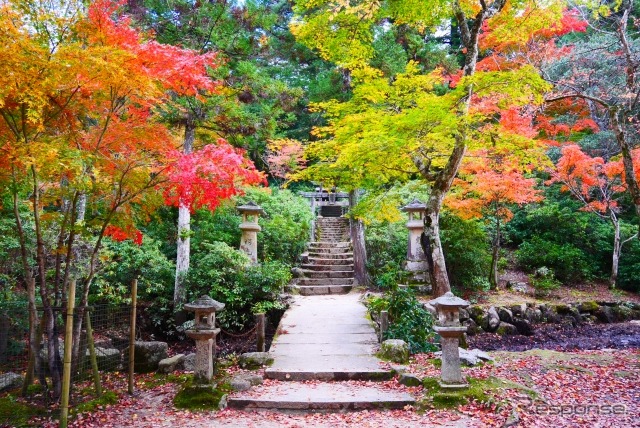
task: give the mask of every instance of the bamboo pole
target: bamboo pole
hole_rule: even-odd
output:
[[[68,419],[69,395],[70,391],[71,371],[72,343],[73,339],[73,321],[75,302],[76,281],[72,280],[69,285],[67,311],[67,318],[65,326],[65,336],[63,376],[62,383],[61,408],[59,428],[67,428]]]
[[[130,329],[129,352],[129,360],[128,383],[128,391],[131,396],[134,392],[134,377],[135,345],[136,312],[137,294],[137,279],[132,280],[131,299],[131,310]]]
[[[260,313],[256,315],[256,320],[257,326],[256,330],[257,338],[257,352],[265,352],[265,313]]]
[[[98,369],[97,358],[96,354],[91,321],[90,316],[90,311],[88,310],[86,314],[86,326],[87,340],[89,349],[90,357],[90,362],[91,364],[94,383],[96,393],[96,397],[100,397],[102,394],[100,375]]]

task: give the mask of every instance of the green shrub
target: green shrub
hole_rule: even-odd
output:
[[[547,296],[552,291],[559,288],[561,284],[555,277],[553,270],[546,267],[541,267],[536,269],[535,273],[529,276],[530,281],[535,290],[536,296]]]
[[[480,222],[476,220],[466,220],[445,211],[440,218],[441,240],[450,282],[454,288],[476,290],[489,288],[488,277],[491,260],[487,237]]]
[[[640,292],[640,241],[634,239],[633,241],[625,245],[623,249],[620,261],[617,285],[621,288],[629,291]]]
[[[381,310],[387,310],[389,313],[389,328],[385,334],[384,339],[400,339],[405,341],[409,346],[411,353],[420,353],[433,351],[437,349],[434,343],[433,320],[430,314],[417,299],[413,291],[407,288],[396,288],[386,293],[383,298],[377,297],[371,298],[367,303],[369,311],[378,316]]]
[[[565,281],[574,281],[595,276],[605,278],[611,273],[611,260],[613,237],[613,229],[609,223],[589,213],[578,210],[581,206],[556,189],[550,188],[545,191],[550,201],[540,204],[531,204],[524,208],[514,210],[514,217],[505,227],[505,235],[514,246],[521,247],[523,243],[528,242],[529,248],[525,247],[521,265],[532,271],[539,267],[546,266],[554,270],[558,279]],[[561,268],[560,251],[567,251],[576,261],[575,265]],[[536,260],[535,251],[541,251],[541,257],[548,247],[554,254],[549,260]]]
[[[408,233],[405,225],[406,221],[392,223],[379,223],[371,225],[366,228],[365,241],[367,252],[367,268],[373,283],[378,287],[387,289],[397,285],[401,278],[404,271],[403,265],[406,259]]]
[[[192,260],[192,266],[187,275],[188,295],[189,300],[205,294],[225,304],[225,309],[218,316],[221,325],[225,330],[240,331],[252,323],[255,309],[278,309],[282,307],[279,303],[279,294],[291,278],[289,265],[279,261],[271,261],[256,265],[251,265],[249,259],[244,253],[221,242],[208,243],[202,242],[196,256]]]
[[[560,244],[543,239],[539,237],[534,237],[529,241],[523,242],[520,246],[516,253],[516,258],[520,266],[530,271],[533,271],[539,268],[546,267],[550,269],[554,272],[557,279],[563,282],[574,282],[593,277],[590,260],[584,252],[570,243]]]

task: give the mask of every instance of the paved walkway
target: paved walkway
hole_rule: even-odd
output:
[[[379,348],[374,328],[366,317],[366,309],[360,301],[360,293],[353,292],[344,295],[298,296],[282,318],[277,336],[272,344],[270,352],[274,358],[274,364],[265,370],[265,378],[286,381],[267,384],[245,393],[232,396],[229,403],[232,407],[310,410],[334,410],[376,408],[401,408],[416,401],[411,395],[398,391],[389,391],[371,382],[334,382],[349,380],[384,380],[393,378],[393,372],[373,354]],[[318,381],[311,384],[298,382],[311,380]]]
[[[266,378],[284,380],[326,380],[371,379],[378,380],[392,377],[392,373],[387,369],[383,368],[380,360],[374,356],[378,344],[375,330],[366,316],[366,307],[359,301],[360,293],[353,292],[345,295],[297,296],[294,303],[281,320],[277,336],[271,347],[270,352],[274,358],[274,364],[264,372]]]

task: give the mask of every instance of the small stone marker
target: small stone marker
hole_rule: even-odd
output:
[[[458,346],[461,337],[468,328],[461,325],[459,321],[459,309],[469,306],[469,302],[455,296],[450,291],[442,296],[429,302],[433,306],[436,308],[438,315],[438,320],[434,329],[441,337],[442,357],[442,364],[440,386],[444,389],[459,389],[468,387],[468,385],[462,376],[460,365],[460,358]]]
[[[237,208],[242,215],[242,222],[239,227],[242,231],[240,246],[240,250],[247,254],[251,260],[252,263],[257,263],[257,233],[262,230],[258,223],[259,215],[264,213],[263,209],[258,205],[253,202],[250,202]]]
[[[187,330],[185,333],[196,341],[196,351],[194,373],[194,383],[201,384],[210,384],[213,378],[213,361],[215,354],[215,343],[216,335],[220,332],[220,328],[215,328],[215,313],[224,309],[224,304],[216,301],[208,296],[202,296],[193,302],[184,305],[184,309],[190,311],[195,311],[195,320],[193,329]]]

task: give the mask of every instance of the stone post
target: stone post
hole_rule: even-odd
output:
[[[459,354],[459,340],[466,331],[467,327],[461,325],[459,321],[459,309],[469,306],[469,302],[455,296],[450,292],[449,292],[429,302],[437,310],[438,318],[434,330],[441,336],[442,358],[440,387],[444,389],[461,389],[469,386],[462,376],[460,359]]]
[[[213,378],[214,370],[215,345],[216,335],[220,332],[220,328],[215,328],[215,313],[224,309],[224,304],[216,301],[207,296],[203,296],[192,302],[184,305],[184,309],[188,311],[195,311],[195,316],[194,325],[192,329],[186,331],[187,336],[196,340],[196,351],[194,373],[194,384],[207,385],[211,384]]]
[[[427,259],[421,245],[421,236],[424,230],[424,214],[426,210],[426,205],[415,198],[411,203],[402,208],[402,211],[407,212],[409,218],[406,226],[409,231],[407,257],[405,265],[405,269],[411,273],[411,281],[417,284],[424,284],[428,283],[428,268]]]
[[[248,255],[252,263],[256,264],[258,260],[257,255],[257,233],[262,230],[258,223],[259,215],[264,213],[263,209],[253,202],[250,202],[237,208],[242,215],[242,222],[239,227],[242,231],[240,246],[240,250]]]

